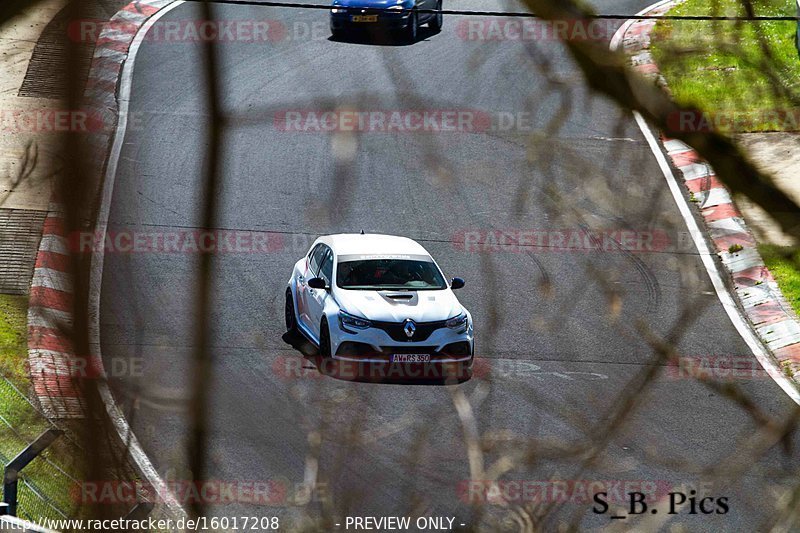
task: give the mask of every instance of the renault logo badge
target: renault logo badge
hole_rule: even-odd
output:
[[[415,333],[416,329],[416,325],[415,324],[411,319],[407,319],[405,322],[403,329],[406,335],[409,339],[413,337]]]

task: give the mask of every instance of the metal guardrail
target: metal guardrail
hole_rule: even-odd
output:
[[[65,446],[74,454],[81,453],[83,449],[80,444],[45,416],[27,396],[5,377],[0,376],[0,410],[0,434],[5,435],[7,441],[0,446],[0,469],[4,469],[2,499],[0,503],[0,531],[47,533],[51,531],[32,522],[47,519],[57,520],[71,518],[76,510],[69,492],[73,487],[79,485],[80,481],[45,453],[41,453],[54,439],[59,438],[59,446]],[[154,509],[154,504],[148,501],[141,501],[131,508],[125,518],[138,520],[145,519]],[[30,411],[36,419],[35,423],[24,423],[12,416],[21,411]],[[31,461],[30,471],[20,472]],[[35,439],[33,431],[40,432]]]
[[[71,513],[69,494],[65,490],[78,481],[45,453],[39,456],[30,467],[34,470],[18,477],[17,498],[18,505],[15,515],[28,520],[44,517],[59,518],[67,518]],[[5,437],[0,450],[0,469],[11,462],[23,450],[29,447],[36,438],[31,434],[31,430],[37,430],[37,435],[48,429],[59,430],[56,426],[44,416],[30,400],[6,378],[0,376],[0,431]],[[79,445],[67,433],[58,439],[64,441],[63,446],[80,450]],[[17,415],[23,412],[27,413],[20,420]]]
[[[0,403],[6,411],[0,410],[0,434],[4,434],[8,440],[0,450],[0,470],[4,467],[2,499],[0,503],[0,531],[24,531],[47,533],[51,531],[30,521],[48,518],[57,520],[70,518],[75,510],[71,505],[69,489],[81,482],[45,453],[41,453],[50,442],[57,438],[74,453],[82,452],[80,444],[50,421],[23,393],[6,378],[0,376]],[[128,511],[127,519],[144,519],[152,512],[154,504],[143,500]],[[22,424],[11,416],[19,410],[30,411],[36,415],[36,424]],[[31,471],[19,472],[32,460]],[[35,439],[30,430],[41,431]]]
[[[5,466],[3,478],[3,502],[8,505],[8,514],[16,517],[17,503],[17,488],[20,471],[32,461],[57,438],[64,433],[62,430],[50,428],[39,435],[34,442],[30,444]]]

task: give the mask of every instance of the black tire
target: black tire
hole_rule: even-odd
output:
[[[319,355],[324,358],[331,358],[331,350],[330,335],[327,320],[323,318],[320,325],[320,338]]]
[[[331,35],[333,40],[338,41],[342,41],[344,38],[344,32],[340,29],[335,29],[331,28]]]
[[[433,15],[429,21],[428,25],[431,30],[436,33],[440,32],[443,25],[442,0],[439,0],[436,9],[437,13]]]
[[[408,44],[413,44],[417,41],[419,29],[419,18],[418,14],[415,9],[411,14],[410,20],[407,29],[406,27],[405,39]]]
[[[286,292],[285,301],[285,323],[287,332],[291,334],[296,334],[298,330],[297,325],[293,299],[291,289],[287,288]]]

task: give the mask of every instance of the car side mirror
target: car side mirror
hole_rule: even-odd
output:
[[[315,278],[311,278],[307,281],[307,285],[311,288],[316,289],[327,289],[327,284],[323,278],[317,277],[313,277]]]
[[[451,289],[454,290],[460,289],[464,287],[465,285],[465,280],[459,277],[454,277],[451,282]]]

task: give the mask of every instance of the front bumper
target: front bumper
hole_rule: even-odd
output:
[[[366,31],[399,30],[405,29],[409,26],[411,19],[411,11],[393,13],[389,10],[373,10],[357,9],[339,8],[339,13],[330,13],[330,25],[332,31],[345,30],[362,30]],[[375,17],[374,22],[355,21],[352,17]]]
[[[363,330],[353,331],[342,329],[336,316],[329,317],[331,340],[331,351],[333,358],[344,361],[378,363],[398,363],[396,355],[422,355],[429,356],[428,364],[471,363],[474,347],[472,318],[468,315],[467,328],[460,330],[453,330],[437,323],[435,327],[426,329],[423,323],[418,325],[417,335],[421,337],[418,341],[399,340],[397,332],[392,328],[371,327]]]
[[[469,362],[472,358],[472,344],[468,341],[459,341],[448,344],[440,348],[432,345],[400,346],[379,346],[377,350],[371,345],[358,342],[346,341],[339,344],[334,355],[335,359],[357,362],[377,362],[384,363],[403,362],[409,364],[414,364],[422,361],[414,360],[414,357],[423,356],[429,357],[429,363],[435,364],[442,363]]]

